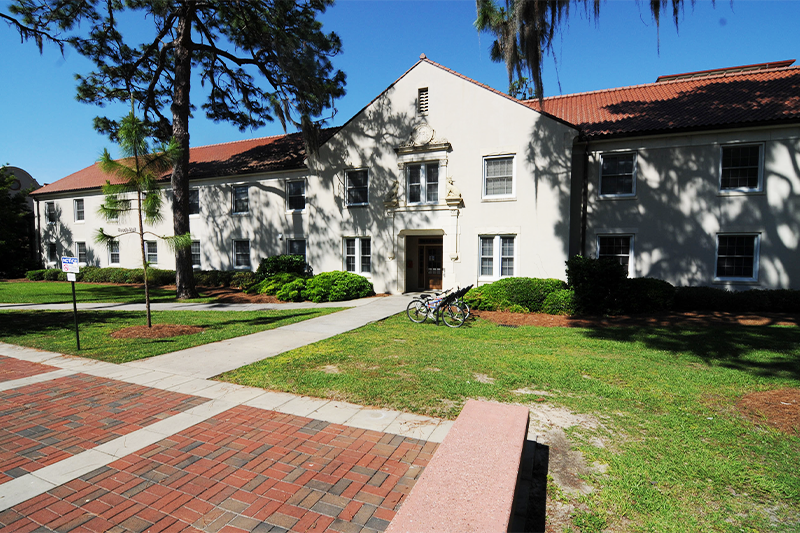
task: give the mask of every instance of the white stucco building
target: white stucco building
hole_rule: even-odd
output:
[[[652,84],[530,101],[519,101],[424,58],[340,128],[325,130],[318,154],[306,157],[299,133],[191,149],[193,259],[198,269],[254,269],[263,256],[302,252],[316,272],[346,269],[369,277],[378,292],[396,292],[488,282],[507,276],[565,278],[564,263],[571,254],[612,255],[628,266],[630,276],[654,276],[678,285],[712,285],[742,288],[800,288],[800,263],[795,259],[800,238],[800,90],[800,70],[789,61],[661,78]],[[35,192],[44,263],[54,266],[62,254],[75,255],[85,264],[136,267],[140,257],[136,236],[123,238],[109,250],[93,243],[93,233],[102,225],[109,233],[133,225],[133,221],[103,222],[96,213],[103,198],[100,187],[107,179],[95,164]],[[153,241],[146,246],[149,261],[161,268],[174,268],[174,257],[163,244]],[[168,235],[173,225],[167,208],[167,217],[153,232]]]

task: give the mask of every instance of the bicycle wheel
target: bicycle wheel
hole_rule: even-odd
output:
[[[449,327],[455,328],[459,327],[464,323],[466,316],[462,308],[454,302],[445,306],[439,311],[443,322]]]
[[[408,317],[412,322],[419,323],[423,323],[427,319],[428,313],[427,307],[423,301],[419,300],[413,300],[408,304],[406,312]]]
[[[465,321],[468,317],[469,318],[471,310],[470,309],[468,305],[463,299],[459,299],[456,303],[460,306],[463,311],[465,316]]]

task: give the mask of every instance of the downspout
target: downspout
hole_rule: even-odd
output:
[[[36,213],[36,235],[37,263],[38,267],[44,266],[42,261],[41,236],[40,211],[39,202],[38,198],[35,199]]]
[[[585,140],[583,169],[582,176],[582,189],[581,222],[580,245],[580,254],[585,257],[586,251],[587,214],[588,208],[588,181],[589,153],[589,141],[582,131],[579,136]]]

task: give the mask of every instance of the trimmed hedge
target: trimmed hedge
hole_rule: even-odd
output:
[[[256,272],[258,282],[274,274],[286,273],[296,274],[299,277],[313,277],[313,270],[306,262],[302,255],[279,255],[264,258],[260,262]]]
[[[622,310],[626,313],[647,313],[668,311],[673,308],[676,290],[669,282],[654,278],[631,278],[624,281],[623,288],[624,292],[619,299],[622,303]]]
[[[553,292],[566,289],[567,285],[563,281],[555,279],[545,279],[516,277],[514,278],[504,278],[492,283],[471,289],[464,298],[468,305],[472,308],[480,310],[507,310],[524,308],[528,312],[540,312],[547,297]]]
[[[575,315],[574,292],[569,289],[560,289],[549,294],[543,303],[542,308],[543,313],[554,315]]]
[[[329,301],[343,301],[375,295],[372,283],[364,277],[353,273],[340,271],[333,271],[319,274],[306,281],[305,298],[317,303]]]
[[[680,287],[676,289],[674,306],[675,310],[688,311],[700,310],[705,311],[752,312],[773,312],[800,313],[800,291],[787,289],[771,290],[754,289],[745,291],[731,291],[710,287]]]
[[[574,292],[574,303],[576,312],[580,314],[596,315],[615,314],[622,311],[627,273],[624,267],[617,261],[611,258],[590,259],[577,255],[566,261],[567,284]]]

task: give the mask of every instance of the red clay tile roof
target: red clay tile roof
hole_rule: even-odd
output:
[[[301,132],[283,135],[190,148],[190,156],[189,179],[194,179],[219,176],[241,175],[264,172],[305,169],[305,146]],[[100,170],[99,164],[95,164],[34,191],[33,195],[79,190],[99,188],[108,180],[112,183],[118,182],[117,178],[107,175]],[[329,128],[321,131],[320,142],[324,143],[339,129]],[[168,173],[161,179],[167,181],[170,177]]]
[[[766,124],[774,124],[800,121],[800,67],[783,67],[756,71],[730,72],[698,78],[683,79],[612,89],[545,98],[544,111],[580,127],[587,136],[622,136]],[[539,111],[540,105],[537,100],[527,100],[525,104]]]

